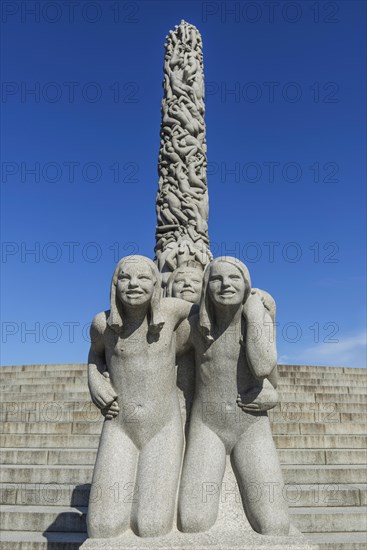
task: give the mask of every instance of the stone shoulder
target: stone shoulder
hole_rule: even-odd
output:
[[[107,326],[107,320],[109,316],[110,312],[110,310],[106,310],[108,311],[101,312],[95,315],[95,316],[92,321],[91,328],[91,330],[98,333],[102,335],[105,331]]]
[[[167,311],[175,311],[181,309],[187,310],[190,314],[190,316],[198,311],[198,304],[193,304],[185,300],[178,298],[168,297],[164,297],[161,301],[161,308],[162,312]]]

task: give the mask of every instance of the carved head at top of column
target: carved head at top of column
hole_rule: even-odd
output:
[[[203,271],[197,263],[192,265],[188,264],[189,265],[178,267],[171,275],[167,284],[167,297],[174,297],[182,299],[192,303],[199,303],[201,298],[203,275]]]

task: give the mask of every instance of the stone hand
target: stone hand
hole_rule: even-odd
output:
[[[95,405],[101,409],[105,409],[107,406],[112,404],[116,399],[117,395],[109,379],[109,374],[106,372],[101,375],[98,372],[93,378],[89,380],[89,386],[92,400]]]
[[[238,406],[243,410],[247,412],[251,412],[260,411],[260,407],[258,403],[254,402],[250,403],[245,403],[242,401],[242,397],[239,393],[236,400],[237,406]]]
[[[245,316],[248,318],[252,318],[254,316],[258,316],[260,311],[261,313],[264,308],[264,299],[256,289],[251,289],[251,292],[244,305],[243,311]]]
[[[256,385],[244,392],[238,395],[236,401],[237,404],[244,412],[266,411],[276,406],[279,400],[278,392],[276,390],[269,381],[268,379],[264,379],[263,384]]]
[[[101,410],[102,414],[104,415],[106,419],[111,419],[115,418],[118,414],[120,410],[117,401],[115,400],[109,405]]]

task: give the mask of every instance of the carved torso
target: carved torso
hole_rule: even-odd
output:
[[[149,331],[146,320],[135,330],[122,329],[120,335],[107,325],[103,333],[106,364],[111,382],[118,396],[119,414],[113,421],[119,424],[137,446],[141,447],[165,426],[172,418],[180,415],[176,383],[175,354],[175,319],[168,307],[166,312],[164,325],[159,334],[153,334]]]
[[[214,338],[214,342],[206,342],[203,337],[198,326],[198,317],[192,321],[191,339],[195,347],[196,365],[196,389],[191,419],[193,421],[203,422],[214,431],[223,442],[229,452],[240,436],[257,419],[257,415],[248,414],[240,409],[236,402],[238,395],[247,391],[257,383],[248,365],[244,346],[240,343],[241,327],[230,327],[222,334]]]

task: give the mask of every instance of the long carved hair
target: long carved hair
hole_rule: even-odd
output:
[[[161,292],[161,280],[159,271],[153,261],[146,257],[138,255],[131,255],[123,258],[119,261],[116,267],[112,278],[110,294],[110,313],[106,323],[115,331],[119,333],[122,330],[124,322],[122,315],[122,311],[121,304],[117,296],[116,290],[118,278],[118,276],[121,270],[133,262],[145,262],[149,268],[155,280],[155,286],[148,313],[148,326],[150,331],[158,334],[163,327],[164,321],[160,310]]]
[[[208,287],[211,268],[215,263],[222,262],[228,263],[236,267],[241,274],[245,284],[245,289],[244,298],[242,303],[244,304],[251,292],[251,281],[249,272],[246,266],[239,260],[233,257],[227,256],[223,256],[214,259],[207,265],[204,274],[202,292],[199,313],[199,323],[202,334],[207,341],[213,341],[212,331],[212,327],[215,319],[214,314],[214,307],[208,293]]]

